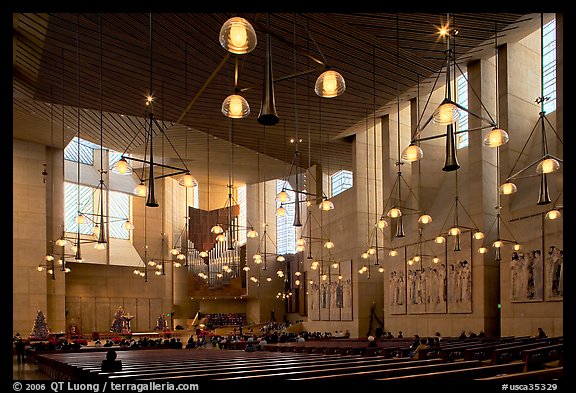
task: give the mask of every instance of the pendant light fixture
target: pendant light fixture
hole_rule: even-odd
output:
[[[231,53],[240,55],[249,53],[257,46],[257,36],[255,30],[248,20],[241,17],[232,17],[225,22],[221,28],[219,35],[219,42],[222,47]]]
[[[266,25],[267,30],[266,35],[266,51],[264,69],[264,83],[262,93],[261,108],[257,120],[261,124],[267,126],[275,125],[280,121],[276,110],[274,92],[274,85],[272,65],[271,38],[269,31],[269,24],[270,16],[268,13]]]
[[[480,130],[491,127],[493,131],[489,136],[485,145],[494,146],[498,143],[503,144],[506,140],[503,130],[499,130],[496,123],[476,93],[472,90],[479,100],[488,117],[481,116],[454,101],[453,97],[452,88],[456,86],[456,68],[464,75],[457,62],[455,39],[459,32],[456,28],[450,26],[450,16],[448,13],[446,25],[439,30],[439,35],[445,38],[446,42],[445,79],[445,95],[441,103],[433,112],[424,124],[420,125],[422,118],[420,117],[415,131],[408,146],[403,150],[403,159],[410,162],[416,161],[423,158],[423,150],[415,143],[440,138],[446,138],[445,151],[445,162],[442,171],[454,171],[460,168],[456,152],[456,134]],[[455,124],[461,115],[461,111],[473,116],[487,124],[473,129],[454,131]],[[438,135],[423,137],[422,133],[430,123],[446,126],[446,132]],[[429,102],[442,71],[440,70],[427,101]],[[451,24],[455,26],[454,16]],[[500,134],[500,140],[495,136]],[[450,47],[452,40],[453,48]],[[423,113],[427,112],[425,107]]]
[[[99,172],[100,176],[98,190],[99,188],[99,219],[97,225],[99,224],[99,231],[97,237],[97,241],[93,248],[100,250],[104,250],[108,241],[107,236],[107,223],[104,219],[104,200],[105,194],[104,190],[105,186],[104,181],[104,174],[108,172],[104,170],[103,163],[104,158],[103,151],[104,153],[103,138],[103,101],[102,97],[103,65],[103,48],[102,25],[102,16],[100,13],[100,76],[99,80],[100,100],[100,125],[99,123],[100,131],[100,167]],[[106,197],[108,194],[106,191]]]
[[[541,44],[540,48],[541,72],[541,86],[540,97],[536,98],[536,103],[540,105],[540,110],[539,117],[524,145],[506,180],[506,182],[500,186],[500,193],[504,195],[509,195],[517,192],[518,188],[512,180],[533,176],[534,175],[524,175],[527,170],[536,166],[536,173],[540,179],[539,195],[537,205],[544,205],[552,203],[548,185],[548,175],[558,172],[563,161],[562,159],[551,154],[548,149],[548,143],[546,129],[548,126],[554,133],[559,141],[563,146],[563,141],[558,134],[553,126],[547,118],[544,104],[549,98],[544,95],[544,18],[543,14],[541,14],[540,34]],[[535,132],[538,126],[540,126],[540,130],[541,148],[542,154],[540,158],[514,173],[516,166],[523,155],[524,151]]]

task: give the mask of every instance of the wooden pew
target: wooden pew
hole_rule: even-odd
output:
[[[292,358],[283,357],[279,359],[267,358],[263,361],[257,361],[259,353],[247,353],[245,362],[241,364],[237,362],[229,362],[223,365],[215,365],[208,361],[191,366],[185,365],[175,366],[170,370],[156,370],[143,367],[125,372],[97,373],[103,377],[116,381],[127,378],[141,380],[164,380],[184,378],[201,378],[205,379],[224,378],[231,375],[257,375],[265,373],[282,372],[289,370],[298,370],[315,369],[329,367],[349,367],[352,363],[359,367],[378,363],[372,358],[347,358],[336,355],[326,357],[322,355],[302,354],[296,355]],[[386,359],[379,359],[383,361],[391,361]]]
[[[477,378],[475,379],[480,380],[501,382],[516,381],[521,381],[522,383],[529,382],[542,381],[551,382],[555,380],[561,380],[564,376],[563,367],[554,367],[552,368],[547,368],[538,370],[517,372],[503,375],[498,375],[489,377]]]
[[[546,345],[546,342],[542,341],[531,343],[507,346],[500,348],[493,349],[491,355],[491,364],[493,365],[511,362],[514,360],[518,360],[522,358],[522,352],[526,350],[541,347]]]
[[[525,367],[523,371],[530,371],[542,369],[546,363],[558,361],[558,366],[563,366],[563,344],[555,344],[553,345],[548,345],[522,351],[522,357]]]
[[[342,377],[346,378],[350,376],[355,377],[360,373],[365,379],[367,375],[374,374],[376,375],[386,371],[407,368],[414,368],[441,364],[439,359],[429,360],[412,360],[408,358],[390,359],[383,359],[374,362],[374,358],[362,358],[366,362],[362,364],[356,360],[352,362],[342,363],[340,365],[327,367],[323,365],[318,365],[304,368],[300,367],[271,370],[256,374],[235,373],[217,378],[217,380],[228,381],[263,381],[279,379],[282,380],[305,380],[328,379],[338,377]]]
[[[365,371],[357,369],[353,369],[349,372],[343,373],[334,373],[293,378],[287,378],[288,380],[312,382],[328,382],[341,379],[370,379],[379,380],[383,378],[387,378],[424,373],[428,372],[432,374],[447,370],[466,369],[476,367],[480,364],[478,361],[468,361],[445,363],[438,359],[429,359],[425,360],[410,360],[401,365],[401,367],[389,367]]]
[[[521,371],[524,365],[520,363],[506,363],[508,364],[490,365],[479,365],[475,367],[470,367],[458,369],[442,370],[427,372],[418,372],[411,374],[377,379],[380,381],[395,381],[399,382],[423,380],[427,381],[448,380],[451,382],[458,381],[465,381],[477,378],[492,376],[504,373],[517,372]],[[451,364],[457,364],[462,362],[456,362]]]

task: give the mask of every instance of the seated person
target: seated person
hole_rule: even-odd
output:
[[[374,336],[368,336],[368,347],[376,347],[378,346]]]
[[[107,353],[106,355],[106,359],[101,362],[101,371],[105,372],[108,371],[117,371],[122,369],[122,364],[121,360],[116,360],[117,356],[117,354],[115,350],[114,349],[110,349]]]
[[[547,336],[545,332],[544,332],[542,328],[538,328],[538,332],[537,337],[540,338],[547,338]]]
[[[255,352],[256,350],[256,348],[254,344],[254,340],[251,336],[247,341],[247,344],[245,348],[245,352]]]
[[[427,339],[423,337],[420,341],[420,343],[416,348],[413,353],[412,358],[416,360],[420,360],[425,358],[425,355],[423,355],[421,350],[424,349],[428,349],[429,347],[427,343]]]

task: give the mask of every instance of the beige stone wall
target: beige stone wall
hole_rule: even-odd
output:
[[[95,331],[104,332],[109,331],[113,321],[114,314],[119,306],[123,306],[125,312],[136,316],[131,323],[131,330],[136,331],[150,331],[154,329],[157,319],[161,313],[168,313],[174,311],[172,299],[164,294],[171,288],[171,280],[166,276],[157,276],[153,274],[145,281],[142,277],[132,274],[133,268],[118,266],[105,266],[84,263],[74,265],[67,279],[66,298],[67,324],[76,324],[81,334],[88,335]]]
[[[37,310],[41,310],[46,315],[48,311],[47,292],[47,286],[48,278],[46,272],[40,273],[36,269],[46,255],[46,185],[43,181],[42,172],[47,159],[45,146],[35,143],[13,139],[13,262],[13,293],[12,304],[13,308],[12,325],[13,330],[26,337],[32,329]],[[51,315],[47,315],[48,324],[51,328],[52,320]],[[63,275],[57,272],[57,278],[61,279]]]

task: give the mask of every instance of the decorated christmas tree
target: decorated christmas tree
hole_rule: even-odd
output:
[[[120,333],[124,330],[126,323],[125,317],[124,319],[125,312],[122,306],[119,306],[114,315],[114,320],[110,329],[110,332],[115,332]]]
[[[34,339],[43,340],[47,339],[50,333],[47,322],[45,316],[39,309],[37,313],[33,328],[29,335],[30,339]]]

